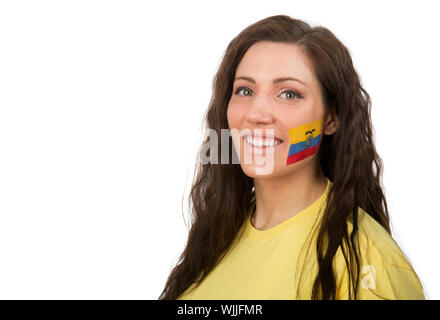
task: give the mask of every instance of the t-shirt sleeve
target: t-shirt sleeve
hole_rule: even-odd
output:
[[[365,265],[361,268],[360,277],[357,299],[362,300],[424,300],[425,296],[419,279],[413,270],[390,264],[382,265]],[[346,281],[341,281],[341,285],[337,291],[337,299],[344,300],[348,299],[348,279],[343,279]]]
[[[395,240],[392,237],[381,225],[365,212],[361,210],[360,214],[358,235],[360,255],[360,268],[357,295],[357,299],[364,300],[425,300],[425,297],[420,279]],[[344,256],[340,247],[335,258],[336,263],[335,267],[336,277],[336,299],[349,299],[349,278]],[[352,224],[349,220],[348,227],[350,233],[352,230]]]
[[[425,296],[423,290],[420,280],[413,268],[400,250],[389,240],[387,245],[379,244],[379,248],[372,242],[361,234],[361,245],[363,257],[360,268],[357,299],[362,300],[425,300]],[[349,283],[348,270],[340,252],[338,252],[339,260],[336,268],[337,274],[337,286],[336,299],[348,299],[348,287]]]

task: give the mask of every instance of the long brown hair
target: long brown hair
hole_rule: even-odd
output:
[[[324,175],[333,183],[330,189],[316,244],[317,275],[314,281],[311,299],[335,299],[336,291],[335,277],[332,262],[338,248],[342,248],[349,275],[349,299],[356,299],[359,277],[358,224],[358,207],[363,209],[391,234],[387,204],[381,185],[381,179],[383,164],[375,148],[370,113],[371,99],[362,86],[348,50],[331,31],[322,26],[312,27],[305,22],[285,15],[276,15],[261,20],[247,27],[230,42],[224,54],[221,64],[213,82],[213,93],[206,115],[205,127],[215,130],[220,138],[222,129],[229,129],[226,112],[231,95],[236,68],[249,47],[259,41],[267,41],[294,44],[302,48],[312,63],[315,75],[320,83],[325,109],[335,111],[339,121],[339,128],[335,134],[323,136],[317,156]],[[239,164],[231,162],[231,155],[228,164],[202,164],[198,160],[190,193],[190,202],[192,206],[192,223],[185,248],[176,265],[170,274],[159,299],[176,299],[193,283],[199,285],[230,249],[245,220],[253,194],[253,179],[245,175]],[[349,235],[346,221],[351,213],[353,229]],[[200,148],[199,159],[206,150]],[[205,137],[204,146],[211,138]]]

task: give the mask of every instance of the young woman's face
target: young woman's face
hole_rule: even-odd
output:
[[[290,172],[299,166],[316,164],[317,153],[294,163],[287,165],[290,140],[289,129],[310,123],[320,118],[324,121],[325,110],[321,96],[321,90],[318,82],[313,73],[312,64],[298,46],[291,44],[278,43],[265,41],[256,43],[249,48],[240,62],[236,71],[232,94],[227,110],[227,118],[235,149],[240,159],[240,163],[247,176],[256,177],[256,168],[268,167],[261,160],[255,161],[256,156],[260,159],[266,157],[266,152],[273,152],[273,169],[268,175],[282,175]],[[257,149],[249,145],[245,137],[233,133],[233,128],[240,132],[244,129],[248,129],[253,132],[265,134],[267,129],[273,129],[275,140],[280,139],[281,143],[272,149]],[[247,158],[252,160],[243,161],[245,154]],[[293,78],[298,80],[285,80],[285,78]],[[280,81],[273,81],[282,78]]]

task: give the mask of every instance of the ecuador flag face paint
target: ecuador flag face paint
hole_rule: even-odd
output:
[[[287,165],[295,163],[303,159],[311,156],[316,153],[321,137],[321,133],[322,117],[310,123],[305,124],[291,129],[289,129],[290,140],[288,156],[287,161]]]

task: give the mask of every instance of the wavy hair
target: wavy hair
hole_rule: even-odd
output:
[[[324,175],[332,182],[316,242],[316,258],[318,270],[313,286],[310,299],[335,299],[337,287],[332,263],[338,248],[342,249],[349,276],[349,299],[356,299],[359,279],[360,255],[358,241],[358,207],[363,209],[391,234],[387,204],[381,185],[381,178],[383,165],[374,145],[370,112],[371,104],[370,97],[361,85],[360,78],[354,67],[349,51],[330,30],[322,26],[312,27],[306,22],[283,15],[275,15],[261,20],[245,28],[229,43],[213,81],[213,92],[208,109],[204,117],[206,127],[215,130],[220,137],[222,129],[229,129],[226,112],[232,92],[236,68],[249,47],[260,41],[268,41],[298,45],[312,62],[314,74],[320,85],[325,109],[335,111],[339,121],[339,128],[333,135],[324,135],[317,156]],[[190,193],[190,203],[192,207],[192,222],[185,248],[169,276],[159,299],[167,300],[176,299],[194,282],[197,287],[222,259],[232,246],[244,222],[254,194],[253,179],[245,175],[239,164],[232,164],[231,155],[228,164],[201,164],[200,158],[205,150],[200,149]],[[352,213],[352,229],[350,233],[345,222]],[[206,136],[203,145],[207,144],[210,138]]]

